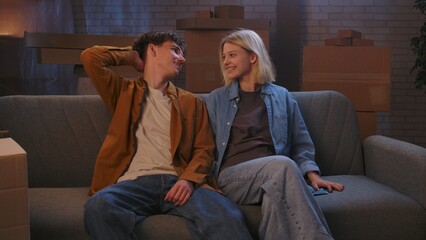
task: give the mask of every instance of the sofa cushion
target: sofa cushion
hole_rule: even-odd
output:
[[[319,204],[324,214],[335,239],[355,240],[364,239],[417,239],[421,240],[424,236],[422,230],[425,219],[424,209],[416,202],[412,199],[387,186],[376,182],[364,176],[346,175],[340,176],[325,176],[324,179],[343,183],[346,189],[342,192],[334,192],[330,194],[317,196],[315,198]]]
[[[148,217],[145,221],[137,225],[135,231],[140,239],[190,239],[190,235],[188,230],[184,219],[180,217],[167,215],[156,215]],[[252,236],[257,240],[257,229],[259,228],[261,217],[261,210],[260,206],[254,205],[241,205],[240,207],[243,213],[246,217],[247,223]],[[167,222],[167,225],[163,224]]]
[[[424,209],[413,200],[382,184],[375,182],[365,176],[343,175],[341,176],[325,176],[324,179],[344,183],[346,188],[344,192],[335,192],[325,195],[320,195],[315,197],[323,211],[335,239],[360,239],[368,235],[372,239],[421,239],[423,233],[419,232],[424,221]],[[87,187],[79,188],[33,188],[29,189],[31,228],[31,239],[88,239],[83,224],[83,206],[87,199]],[[161,215],[156,215],[148,218],[136,227],[135,231],[141,239],[189,239],[189,234],[184,219],[175,216]],[[242,205],[241,208],[247,220],[251,233],[256,237],[261,217],[261,207],[254,205]]]
[[[52,239],[71,240],[80,239],[78,240],[90,239],[84,228],[83,208],[84,204],[88,198],[88,187],[80,187],[78,188],[29,188],[30,223],[31,239],[36,240]]]
[[[31,233],[31,239],[36,240],[52,239],[71,240],[79,240],[90,239],[84,228],[84,220],[83,211],[84,205],[88,198],[87,192],[89,187],[80,187],[78,188],[29,188],[29,194]],[[135,228],[135,232],[140,239],[190,239],[190,234],[186,226],[185,220],[181,217],[169,215],[155,215],[149,217]],[[248,217],[248,224],[253,235],[257,237],[257,230],[260,224],[261,210],[259,206],[251,205],[241,206],[244,215]]]

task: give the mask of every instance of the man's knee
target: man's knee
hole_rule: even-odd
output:
[[[97,197],[93,196],[91,196],[86,202],[84,205],[84,214],[85,218],[94,212],[98,206],[96,203],[97,201]]]
[[[212,201],[213,202],[215,203],[215,207],[214,205],[215,210],[214,211],[218,213],[221,212],[219,215],[224,216],[222,215],[226,215],[231,218],[236,219],[244,219],[243,215],[240,209],[236,203],[235,203],[227,197],[215,191],[207,189],[203,189],[205,195],[206,194],[207,194],[210,200],[208,203],[210,206]]]
[[[84,206],[84,217],[90,217],[90,216],[102,214],[104,212],[109,212],[104,210],[108,208],[107,205],[109,205],[109,204],[106,198],[103,194],[97,193],[96,194],[90,197],[86,202]]]

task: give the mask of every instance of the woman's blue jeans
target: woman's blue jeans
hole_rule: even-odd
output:
[[[298,240],[306,239],[327,240],[333,239],[323,214],[307,185],[296,163],[288,157],[276,155],[256,159],[244,162],[237,165],[226,168],[219,174],[218,182],[221,189],[230,199],[239,204],[262,204],[262,217],[258,233],[261,240],[265,239],[268,240],[285,239]]]
[[[113,239],[136,239],[134,232],[135,225],[151,215],[158,214],[169,214],[179,216],[185,218],[193,239],[252,239],[245,223],[244,217],[238,207],[231,201],[215,191],[203,188],[199,188],[195,189],[188,202],[182,206],[176,208],[173,203],[169,202],[163,200],[166,194],[177,181],[177,177],[172,175],[152,175],[150,176],[142,176],[135,180],[130,180],[117,183],[105,188],[89,198],[84,207],[84,218],[86,230],[93,239],[100,239],[104,240]]]

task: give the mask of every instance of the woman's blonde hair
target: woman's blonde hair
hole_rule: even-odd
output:
[[[255,32],[251,30],[245,29],[238,29],[222,39],[220,46],[219,55],[221,70],[225,84],[226,85],[230,85],[234,79],[228,78],[227,73],[224,68],[223,63],[224,59],[222,57],[223,47],[225,43],[233,44],[239,46],[245,50],[252,53],[256,54],[257,60],[254,65],[254,71],[257,83],[262,84],[275,81],[276,74],[274,66],[263,42],[259,35]]]

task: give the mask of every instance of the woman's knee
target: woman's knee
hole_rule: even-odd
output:
[[[298,168],[297,164],[291,159],[285,156],[279,155],[275,155],[268,160],[268,168],[274,170],[274,172],[278,171],[293,170],[297,170]]]

